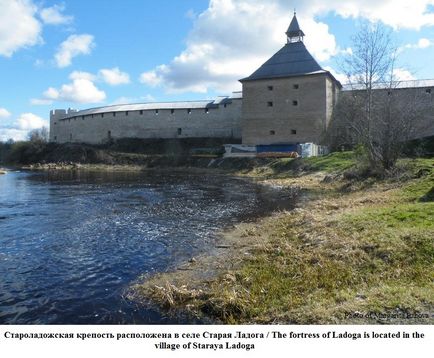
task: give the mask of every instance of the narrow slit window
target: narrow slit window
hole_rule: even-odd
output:
[[[427,89],[424,91],[428,94],[431,94],[432,92],[432,90],[431,89]]]
[[[113,117],[117,116],[116,115],[116,112],[113,112]]]
[[[268,102],[267,103],[268,108],[269,107],[273,107],[273,103],[274,102],[270,101]]]
[[[269,134],[271,135],[275,135],[275,130],[270,130]]]
[[[175,110],[173,109],[171,109],[171,114],[174,114]]]
[[[140,110],[139,114],[140,112],[140,115],[143,115],[143,110]]]
[[[126,110],[125,115],[128,116],[129,112],[127,111]]]
[[[298,101],[297,100],[293,100],[292,104],[294,105],[292,106],[298,106]]]
[[[158,115],[159,114],[159,110],[157,108],[155,111],[155,115]]]
[[[101,117],[103,118],[104,117],[104,113],[101,113]]]
[[[191,109],[187,109],[187,113],[190,114],[191,114],[192,110]]]
[[[297,132],[294,128],[293,130],[292,128],[291,133],[293,135],[297,134]]]
[[[85,118],[84,114],[82,117],[82,120],[86,119]]]
[[[294,84],[293,87],[293,89],[299,89],[299,84]]]
[[[180,135],[182,134],[182,129],[180,128],[177,129],[177,134]]]
[[[269,86],[267,87],[269,91],[273,91],[274,87],[273,86]]]
[[[209,109],[207,108],[205,108],[205,113],[208,114],[209,113]]]

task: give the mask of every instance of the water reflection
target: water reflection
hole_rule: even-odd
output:
[[[0,323],[48,323],[67,324],[86,323],[185,323],[182,318],[166,318],[156,309],[139,307],[122,299],[122,293],[129,284],[141,274],[172,269],[189,258],[213,247],[217,231],[242,220],[250,220],[273,209],[283,209],[292,206],[291,192],[284,195],[280,192],[257,185],[251,181],[219,176],[164,172],[94,172],[78,171],[34,174],[15,172],[0,176]]]

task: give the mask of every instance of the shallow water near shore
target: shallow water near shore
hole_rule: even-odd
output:
[[[0,324],[139,324],[200,323],[184,317],[167,317],[155,308],[139,306],[123,298],[124,292],[141,274],[170,271],[195,256],[213,249],[220,231],[242,221],[248,221],[269,214],[274,210],[289,209],[294,206],[294,197],[292,193],[259,185],[250,180],[211,174],[194,174],[187,172],[152,171],[142,172],[104,172],[80,171],[29,173],[12,171],[0,178]]]

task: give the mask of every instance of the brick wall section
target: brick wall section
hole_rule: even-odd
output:
[[[241,99],[234,99],[226,107],[222,104],[215,108],[210,107],[207,114],[204,108],[191,109],[190,114],[187,107],[182,109],[175,109],[173,115],[170,109],[159,109],[158,114],[153,110],[133,111],[128,111],[128,116],[125,111],[110,112],[109,107],[107,112],[84,116],[73,112],[68,114],[63,110],[52,111],[50,115],[50,141],[59,143],[74,142],[96,144],[103,143],[109,139],[126,138],[183,138],[206,137],[226,137],[241,138]]]
[[[242,138],[243,144],[251,145],[258,144],[285,144],[311,142],[320,143],[325,128],[331,116],[333,105],[333,101],[338,91],[337,87],[325,72],[320,74],[274,79],[247,81],[243,82],[242,127]]]

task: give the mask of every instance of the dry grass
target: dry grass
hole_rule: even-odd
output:
[[[164,306],[187,308],[194,313],[210,316],[224,323],[385,323],[433,323],[434,291],[434,203],[429,200],[434,183],[434,159],[418,163],[427,170],[421,177],[404,182],[395,180],[383,181],[347,182],[338,173],[331,179],[323,171],[292,178],[270,179],[265,183],[278,186],[295,185],[315,194],[293,211],[280,213],[254,224],[243,224],[225,237],[231,249],[198,259],[193,270],[161,275],[140,286],[142,294],[151,297]],[[213,273],[207,277],[198,277],[196,273],[211,267]]]

